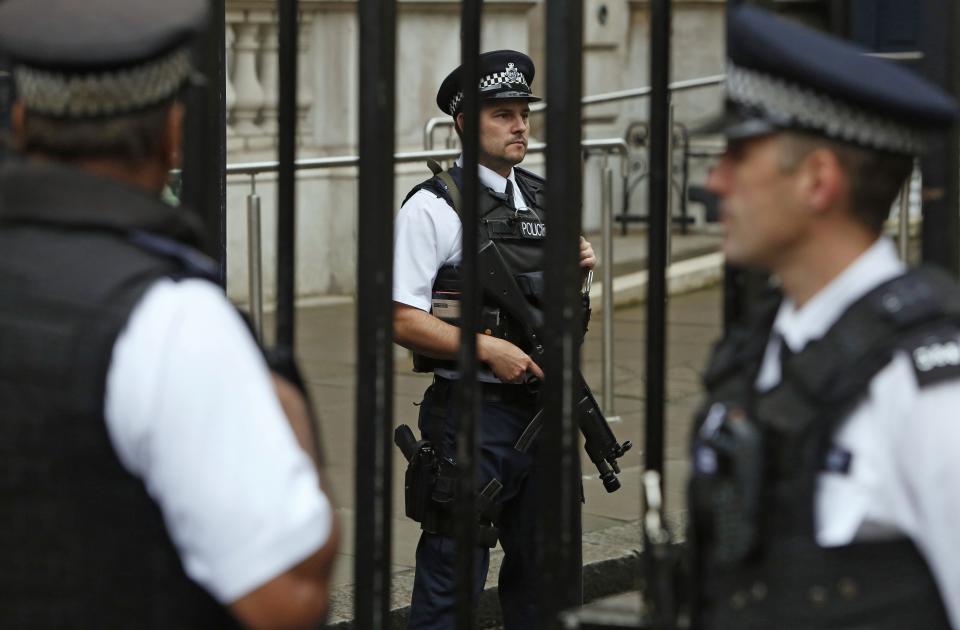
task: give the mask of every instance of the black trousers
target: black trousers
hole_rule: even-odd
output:
[[[535,412],[532,398],[506,396],[503,400],[490,400],[491,396],[485,396],[480,413],[480,488],[495,477],[504,485],[499,498],[502,507],[499,518],[500,542],[504,555],[499,574],[498,591],[506,630],[538,628],[536,604],[537,588],[535,531],[537,526],[538,482],[533,463],[533,450],[525,454],[512,448]],[[452,630],[455,625],[456,544],[455,538],[423,532],[416,552],[416,573],[408,629]],[[443,453],[452,457],[456,454],[455,436],[459,423],[459,414],[449,382],[440,381],[426,391],[420,410],[419,427],[425,438],[437,443],[435,436],[429,435],[434,409],[443,410]],[[488,571],[489,549],[477,547],[474,604],[479,599]]]

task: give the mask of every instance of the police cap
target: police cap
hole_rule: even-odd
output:
[[[957,102],[939,88],[904,68],[884,59],[870,56],[866,50],[750,6],[743,6],[731,11],[728,19],[727,46],[726,104],[724,115],[701,131],[723,132],[729,139],[740,139],[788,129],[797,129],[868,148],[903,154],[921,153],[925,132],[950,125],[958,114]]]
[[[158,105],[173,98],[191,76],[189,42],[206,25],[206,0],[5,0],[0,3],[0,51],[12,59],[18,97],[28,110],[53,117],[84,119],[119,115]]]
[[[498,50],[480,54],[479,69],[480,78],[479,87],[481,100],[502,99],[523,99],[529,101],[537,101],[542,100],[530,92],[536,69],[531,59],[525,54],[511,50]],[[451,72],[443,81],[437,94],[436,103],[444,113],[454,116],[460,111],[464,96],[461,77],[464,69],[460,66]]]

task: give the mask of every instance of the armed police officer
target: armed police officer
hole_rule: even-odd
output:
[[[195,249],[201,236],[192,214],[158,199],[170,168],[177,165],[184,108],[176,100],[192,75],[189,49],[206,19],[205,0],[96,0],[6,0],[0,4],[0,46],[12,60],[17,92],[12,131],[18,155],[0,170],[0,500],[5,518],[0,531],[0,627],[34,629],[71,627],[134,628],[302,627],[318,623],[324,614],[336,538],[330,504],[319,487],[305,399],[290,382],[272,376],[250,332],[218,286],[204,278],[216,267]]]
[[[862,50],[750,7],[730,14],[725,115],[718,128],[727,135],[728,149],[708,178],[708,187],[721,198],[725,253],[730,263],[761,268],[773,274],[782,293],[752,327],[734,330],[718,345],[704,377],[709,396],[693,435],[692,536],[696,553],[698,627],[706,629],[926,628],[960,627],[960,550],[956,537],[960,496],[951,490],[960,482],[960,428],[956,411],[960,403],[960,290],[939,271],[906,268],[882,230],[892,204],[909,173],[925,133],[949,127],[957,116],[957,104],[940,90],[900,67],[864,54]]]
[[[458,415],[452,396],[460,331],[457,327],[462,231],[458,205],[462,157],[456,166],[413,188],[397,215],[394,288],[396,342],[414,351],[415,370],[434,372],[434,381],[425,394],[418,421],[424,437],[435,445],[444,461],[453,461]],[[485,302],[482,317],[485,333],[477,336],[481,386],[480,445],[481,488],[494,479],[503,485],[489,513],[486,540],[490,547],[499,539],[505,553],[498,580],[505,628],[536,628],[537,582],[534,539],[536,499],[532,452],[521,452],[513,447],[536,412],[534,396],[524,383],[531,377],[543,378],[542,370],[523,349],[503,336],[510,323],[504,310]],[[529,102],[540,100],[531,91],[535,68],[528,56],[511,50],[489,51],[480,56],[479,192],[478,211],[480,230],[501,252],[527,301],[538,306],[543,293],[542,259],[546,217],[544,179],[516,166],[525,158],[529,129]],[[455,546],[452,515],[433,505],[426,518],[417,551],[416,575],[409,624],[410,628],[453,628]],[[457,68],[443,82],[435,99],[440,110],[453,117],[459,134],[463,129],[461,68]],[[478,597],[487,575],[488,549],[477,549],[480,556],[474,583]],[[596,259],[589,243],[581,238],[580,265],[585,271],[593,268]]]

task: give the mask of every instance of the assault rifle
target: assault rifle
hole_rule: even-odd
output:
[[[541,341],[542,315],[540,311],[532,307],[524,296],[499,251],[492,241],[488,241],[478,250],[479,266],[487,271],[481,277],[481,286],[492,299],[521,325],[523,336],[527,342],[531,358],[540,365],[544,363],[545,350]],[[618,442],[580,371],[577,368],[574,386],[579,395],[575,411],[579,428],[585,440],[584,448],[597,470],[607,492],[613,492],[620,488],[620,483],[616,475],[621,472],[617,462],[632,446],[630,441]],[[522,452],[526,451],[542,430],[545,420],[542,408],[535,416],[516,443],[515,448]]]

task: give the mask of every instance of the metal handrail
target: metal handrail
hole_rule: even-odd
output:
[[[297,160],[294,164],[296,170],[310,170],[332,168],[354,167],[359,165],[359,156],[336,156],[332,157],[308,158]],[[445,160],[456,158],[462,152],[458,149],[438,149],[395,153],[394,157],[395,163],[406,163],[422,161],[430,159]],[[276,171],[279,165],[277,161],[254,162],[230,164],[226,166],[226,175],[243,175],[252,176]],[[601,151],[623,155],[627,155],[628,145],[623,138],[609,138],[607,139],[584,140],[582,146],[585,151]],[[543,153],[547,147],[545,143],[536,142],[528,144],[527,154]]]
[[[226,175],[244,175],[250,178],[251,191],[248,195],[248,278],[250,290],[249,305],[251,316],[257,337],[262,338],[263,307],[262,290],[261,234],[260,199],[256,192],[256,175],[276,172],[279,166],[277,160],[226,165]],[[584,153],[600,153],[606,156],[612,154],[620,156],[622,177],[626,175],[629,146],[624,138],[582,140],[581,146]],[[295,171],[334,168],[354,167],[359,165],[359,156],[335,156],[295,160],[294,167]],[[422,161],[429,159],[444,160],[454,159],[460,155],[460,149],[445,149],[394,153],[395,164]],[[605,338],[612,339],[612,311],[613,275],[609,267],[604,273],[602,282],[604,297],[603,322]],[[612,371],[605,369],[603,381],[604,400],[608,402],[606,412],[612,409],[613,391]],[[612,179],[606,178],[602,211],[612,215]],[[609,229],[604,229],[602,237],[603,252],[608,252],[606,260],[612,261],[612,236]],[[528,144],[527,153],[544,153],[547,144],[538,142]],[[612,361],[612,352],[605,356],[605,361]],[[603,168],[609,171],[605,156]],[[610,217],[605,217],[605,221],[609,222]]]
[[[598,94],[584,97],[581,102],[584,106],[601,104],[645,97],[650,95],[652,88],[649,86],[644,87]],[[673,82],[668,85],[669,92],[679,92],[722,84],[726,77],[725,73]],[[446,126],[453,126],[453,118],[448,116],[440,116],[429,118],[424,127],[424,150],[433,150],[433,132],[437,127]],[[530,112],[538,112],[546,110],[548,105],[544,102],[531,104]]]

